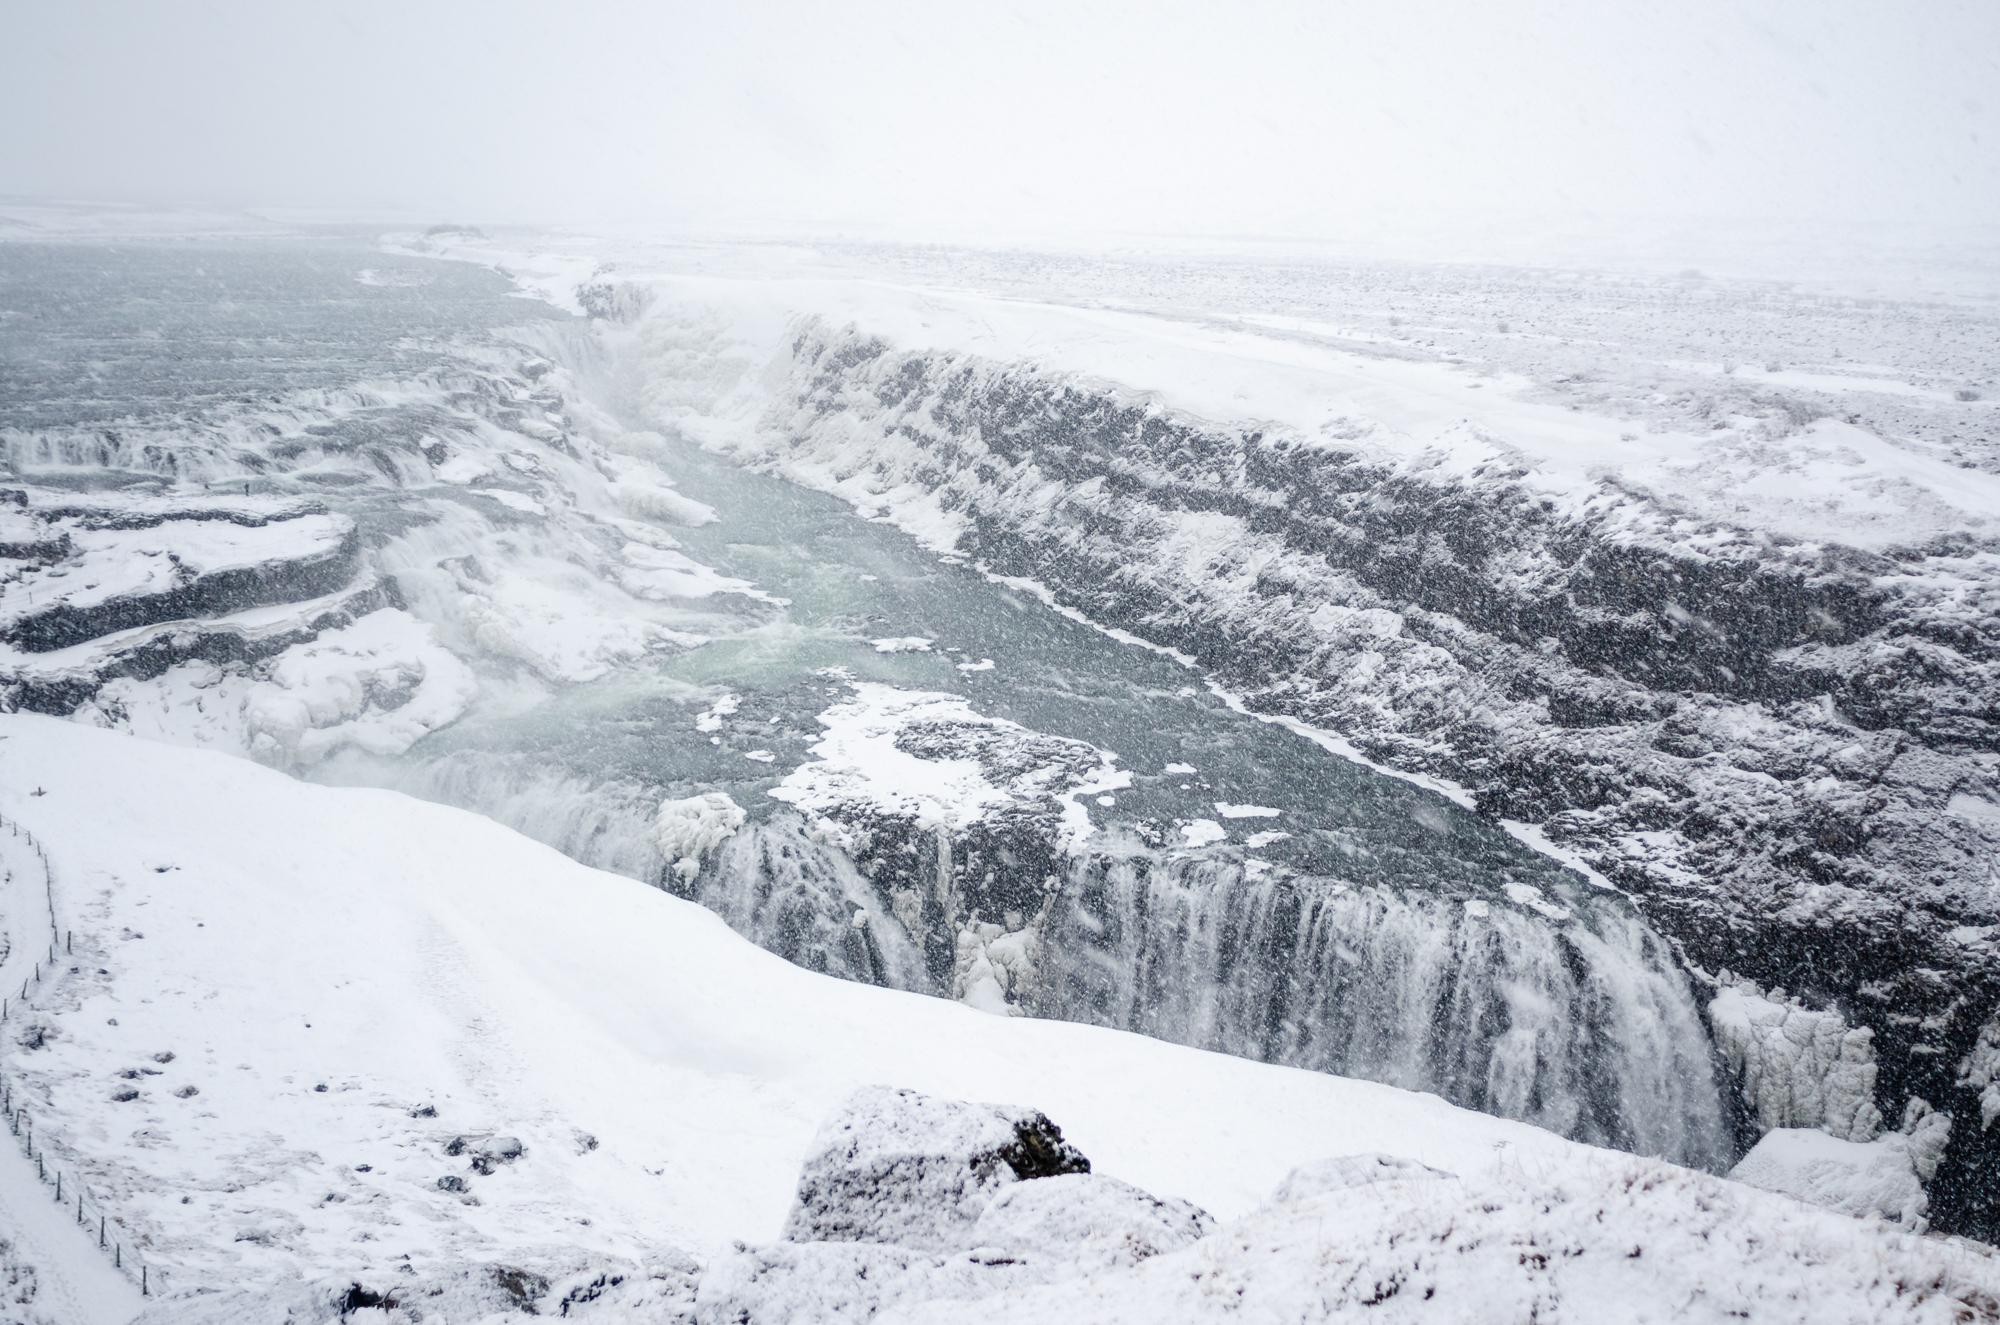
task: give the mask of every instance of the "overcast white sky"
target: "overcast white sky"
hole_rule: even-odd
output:
[[[1615,228],[1628,218],[1826,225],[1994,226],[2000,204],[2000,0],[1524,0],[1383,0],[1377,3],[1035,3],[528,0],[275,3],[271,0],[0,0],[0,194],[342,209],[484,221],[640,220],[709,227],[890,229],[908,235],[1099,230],[1324,237],[1483,221]]]

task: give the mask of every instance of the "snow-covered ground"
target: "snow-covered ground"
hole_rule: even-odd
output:
[[[1401,1303],[1415,1320],[1432,1276],[1456,1315],[1493,1319],[1483,1309],[1514,1297],[1595,1319],[1624,1300],[1661,1309],[1693,1304],[1716,1320],[1973,1319],[2000,1289],[1991,1261],[1970,1251],[1457,1109],[1427,1095],[1204,1053],[1088,1026],[982,1016],[966,1007],[820,977],[752,948],[714,916],[660,891],[590,870],[474,815],[383,792],[304,785],[246,761],[33,716],[0,718],[0,806],[45,842],[74,955],[33,1001],[34,1048],[17,1031],[0,1068],[40,1121],[37,1144],[110,1211],[113,1225],[155,1264],[169,1268],[175,1291],[149,1319],[214,1319],[218,1292],[286,1292],[297,1279],[350,1282],[379,1294],[470,1267],[506,1267],[559,1281],[608,1265],[648,1284],[679,1274],[694,1302],[606,1319],[671,1319],[698,1307],[705,1264],[725,1264],[730,1243],[776,1237],[816,1126],[857,1086],[889,1084],[954,1099],[987,1099],[1043,1108],[1096,1170],[1162,1196],[1186,1197],[1232,1227],[1130,1271],[1069,1290],[1064,1318],[1137,1311],[1145,1319],[1202,1319],[1224,1294],[1334,1306],[1367,1296],[1359,1275],[1411,1286]],[[1307,1197],[1258,1213],[1291,1168],[1332,1154],[1393,1153],[1457,1175],[1456,1182],[1372,1184],[1366,1197]],[[1045,1320],[1050,1307],[1030,1291],[980,1308]]]

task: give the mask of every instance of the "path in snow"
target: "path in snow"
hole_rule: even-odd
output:
[[[138,1287],[123,1276],[74,1223],[74,1206],[56,1204],[51,1189],[37,1179],[35,1167],[10,1136],[0,1146],[0,1234],[13,1242],[15,1258],[34,1269],[37,1285],[32,1318],[46,1317],[60,1325],[119,1325],[137,1315],[144,1303]]]
[[[60,1325],[119,1325],[135,1316],[143,1305],[140,1289],[111,1264],[74,1221],[74,1205],[57,1205],[53,1190],[42,1182],[17,1137],[0,1137],[0,1235],[14,1243],[14,1257],[35,1270],[37,1289],[31,1318],[46,1318]],[[9,1015],[0,1033],[14,1029],[23,1005],[10,995],[19,991],[15,981],[29,979],[38,956],[45,952],[42,925],[49,915],[40,861],[22,837],[0,833],[0,860],[5,862],[4,908],[8,942],[5,959],[0,961],[0,988],[10,991]]]

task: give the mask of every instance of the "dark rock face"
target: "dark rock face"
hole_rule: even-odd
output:
[[[1883,554],[1791,543],[1717,525],[1691,531],[1635,499],[1582,518],[1556,514],[1506,473],[1444,483],[1336,444],[1195,422],[1046,376],[963,358],[896,353],[880,342],[809,328],[793,344],[793,393],[772,421],[796,455],[835,459],[817,425],[865,419],[883,438],[868,460],[889,486],[913,484],[967,524],[959,547],[998,573],[1034,577],[1091,618],[1188,653],[1254,707],[1339,731],[1373,759],[1463,783],[1485,813],[1532,822],[1643,900],[1651,919],[1699,969],[1729,968],[1815,1001],[1876,1032],[1879,1108],[1889,1118],[1919,1095],[1954,1115],[1954,1139],[1931,1195],[1939,1226],[1991,1237],[2000,1231],[1974,1199],[2000,1148],[1955,1072],[2000,999],[2000,894],[1991,886],[2000,833],[2000,593],[1991,548],[1958,534]],[[1203,565],[1169,552],[1190,521],[1199,521],[1209,556]]]
[[[955,1245],[1001,1188],[1011,1183],[1091,1170],[1087,1157],[1063,1139],[1060,1128],[1039,1111],[936,1099],[909,1090],[862,1089],[822,1128],[802,1170],[797,1197],[782,1234],[786,1240],[880,1242],[922,1247]]]

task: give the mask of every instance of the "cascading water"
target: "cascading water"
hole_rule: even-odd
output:
[[[1234,862],[1133,853],[1079,861],[1045,935],[1051,969],[1037,982],[1036,1011],[1145,1033],[1198,1047],[1437,1093],[1455,1103],[1531,1123],[1585,1141],[1710,1168],[1728,1163],[1730,1141],[1703,1031],[1685,978],[1658,937],[1624,907],[1588,899],[1567,922],[1508,905],[1306,878],[1250,879]]]
[[[783,811],[772,820],[737,833],[721,850],[713,870],[705,871],[693,897],[746,937],[798,964],[831,975],[912,991],[929,991],[934,987],[924,967],[923,955],[905,929],[889,916],[873,889],[845,855],[811,838],[799,817]]]

